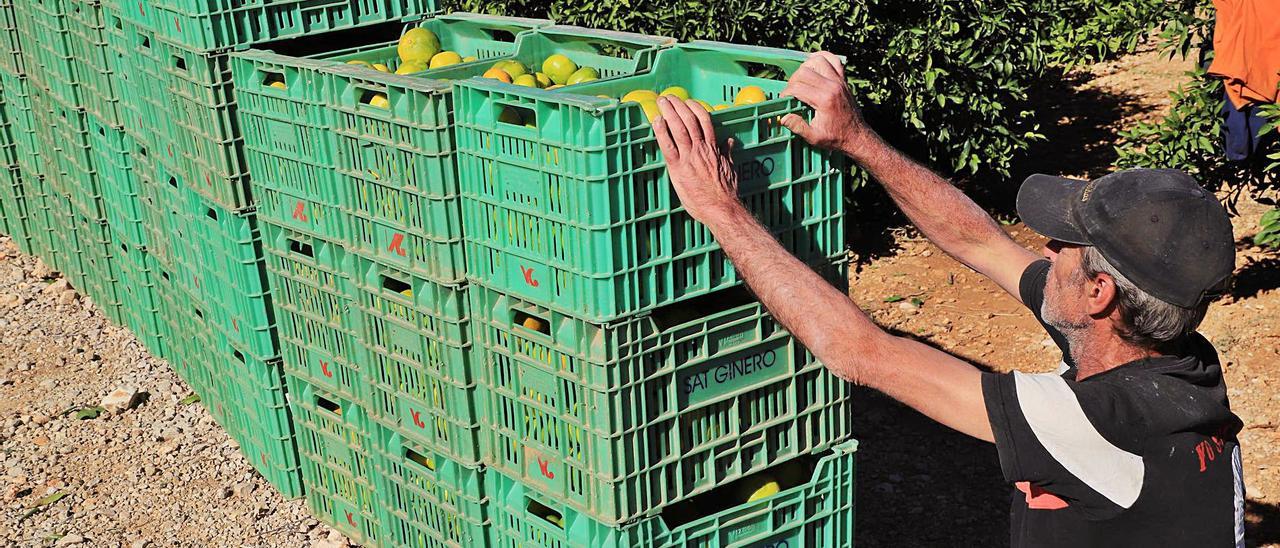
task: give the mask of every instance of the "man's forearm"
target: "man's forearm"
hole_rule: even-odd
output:
[[[918,342],[892,336],[882,330],[848,297],[788,252],[740,205],[707,223],[739,273],[773,315],[837,376],[881,391],[945,425],[988,442],[992,436],[981,393],[980,373],[968,363]]]
[[[1007,237],[993,218],[950,182],[896,150],[877,136],[871,135],[866,142],[856,146],[856,150],[845,151],[886,189],[893,200],[915,226],[930,240],[945,252],[971,267],[980,270],[980,265],[972,264],[974,260],[972,251]]]

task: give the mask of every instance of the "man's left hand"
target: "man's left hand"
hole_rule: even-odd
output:
[[[738,197],[738,178],[729,154],[735,144],[731,138],[721,146],[716,137],[709,114],[704,107],[693,101],[682,101],[672,96],[662,96],[657,99],[661,117],[654,121],[653,130],[666,161],[670,179],[683,205],[693,218],[706,224],[743,207]]]

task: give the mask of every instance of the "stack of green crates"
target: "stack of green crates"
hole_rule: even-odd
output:
[[[818,496],[852,482],[851,387],[831,374],[740,287],[741,280],[710,234],[679,206],[642,105],[617,100],[630,91],[683,87],[696,98],[730,106],[743,86],[759,86],[770,99],[712,113],[719,138],[733,137],[743,202],[789,251],[838,280],[843,246],[841,167],[830,154],[810,146],[775,122],[780,116],[805,110],[797,101],[779,98],[787,77],[806,58],[802,53],[697,41],[661,50],[649,72],[552,91],[523,88],[491,80],[468,80],[455,86],[456,143],[472,317],[489,455],[494,545],[503,546],[755,545],[851,544],[853,499]],[[773,480],[782,488],[778,495],[750,502],[747,496]]]
[[[318,3],[309,1],[252,2],[245,5],[189,0],[108,1],[99,23],[109,47],[111,78],[104,80],[117,95],[111,105],[128,138],[137,184],[107,194],[138,205],[111,215],[138,221],[139,230],[128,230],[121,239],[143,246],[156,291],[160,316],[169,316],[155,326],[164,339],[167,334],[177,370],[195,387],[218,420],[239,443],[247,459],[288,497],[302,495],[301,473],[280,358],[281,347],[265,269],[267,259],[250,186],[229,63],[232,50],[267,41],[343,29],[356,34],[373,25],[423,13],[422,0],[367,0]]]

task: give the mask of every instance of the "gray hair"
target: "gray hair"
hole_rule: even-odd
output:
[[[1194,308],[1186,308],[1163,301],[1138,288],[1108,262],[1096,248],[1091,246],[1084,251],[1082,269],[1086,279],[1092,279],[1100,273],[1106,273],[1113,279],[1116,287],[1120,313],[1124,326],[1118,330],[1121,338],[1133,344],[1146,348],[1151,348],[1174,340],[1195,330],[1204,318],[1209,304],[1208,300]]]

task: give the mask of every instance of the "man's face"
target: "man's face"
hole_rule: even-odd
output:
[[[1053,263],[1049,273],[1041,312],[1044,321],[1070,337],[1071,333],[1081,331],[1089,326],[1091,319],[1085,309],[1086,278],[1081,267],[1084,250],[1082,246],[1051,240],[1043,249],[1044,256]]]

